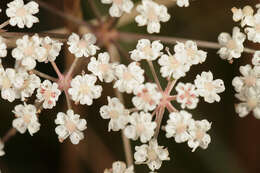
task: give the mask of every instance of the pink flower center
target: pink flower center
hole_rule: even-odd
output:
[[[68,120],[65,125],[67,129],[70,133],[74,132],[76,130],[76,126],[75,123],[69,120]]]
[[[25,48],[24,51],[25,56],[32,56],[34,54],[35,48],[33,46],[29,46]]]
[[[109,112],[109,117],[110,115],[111,119],[116,119],[120,116],[119,115],[118,111],[114,110],[112,110]]]
[[[19,17],[24,17],[28,14],[27,10],[23,7],[21,7],[17,9],[16,12],[16,16]]]
[[[127,81],[132,79],[133,77],[133,75],[131,73],[127,71],[128,72],[124,72],[123,77],[124,80],[128,80]]]
[[[187,125],[186,125],[182,122],[178,124],[176,130],[176,134],[180,134],[186,131]]]
[[[87,47],[88,45],[88,43],[84,40],[80,40],[78,43],[78,47],[81,49],[83,49]]]
[[[123,0],[113,0],[114,3],[118,5],[122,5],[123,4]]]
[[[232,39],[230,40],[229,40],[227,44],[227,48],[233,50],[237,49],[237,45],[235,41]]]
[[[29,124],[31,120],[32,116],[32,115],[29,114],[25,114],[23,117],[24,122],[27,124]]]
[[[247,76],[245,79],[245,84],[248,86],[254,86],[256,82],[256,78],[253,76]]]
[[[89,94],[90,90],[89,86],[86,84],[82,84],[80,87],[79,92],[85,95]]]

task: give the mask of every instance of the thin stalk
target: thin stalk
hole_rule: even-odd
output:
[[[72,109],[70,98],[68,92],[68,90],[64,90],[65,95],[68,109]]]
[[[163,91],[158,78],[156,74],[155,69],[152,62],[151,61],[147,61],[150,68],[152,72],[153,77],[160,91]]]
[[[68,77],[72,75],[73,71],[75,68],[77,64],[79,58],[75,58],[72,64],[69,69],[67,74],[66,75],[67,77],[68,75]]]
[[[167,94],[170,95],[171,92],[177,81],[178,80],[171,80],[173,81],[169,81],[169,84],[166,89]]]
[[[157,139],[158,137],[161,125],[161,124],[163,117],[165,109],[165,107],[163,106],[161,107],[160,107],[157,113],[156,118],[157,127],[156,128],[154,137]]]
[[[140,34],[125,32],[119,32],[119,39],[123,41],[136,41],[140,39],[141,39],[159,40],[165,43],[175,44],[178,42],[185,42],[192,39],[187,39],[183,38],[173,37],[159,36],[144,34]],[[198,40],[192,40],[195,41],[197,43],[198,47],[214,49],[219,49],[224,46],[217,43],[213,42]],[[245,47],[244,52],[249,53],[251,54],[257,51],[252,49],[246,48]]]
[[[100,24],[102,16],[97,7],[94,1],[95,0],[88,0],[89,3],[91,8],[94,13],[94,14],[98,20]]]
[[[56,82],[59,80],[55,78],[46,74],[36,70],[31,70],[31,72],[45,79],[52,80],[50,81]]]
[[[4,28],[5,26],[9,25],[9,20],[6,21],[1,24],[0,25],[0,29]]]
[[[178,110],[169,102],[170,103],[166,104],[166,107],[169,112],[178,112]]]
[[[60,78],[58,79],[63,79],[63,75],[62,74],[54,61],[50,61],[53,67],[53,68],[58,76]]]
[[[3,138],[2,137],[2,142],[5,143],[6,142],[13,136],[17,133],[17,130],[14,128],[10,128]]]

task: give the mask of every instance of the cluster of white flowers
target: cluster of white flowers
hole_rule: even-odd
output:
[[[207,120],[196,121],[192,119],[192,115],[185,111],[183,110],[179,112],[173,112],[169,115],[170,119],[167,121],[167,125],[165,127],[166,133],[166,137],[171,138],[169,137],[174,137],[176,142],[180,143],[188,141],[188,146],[192,148],[193,150],[191,151],[195,151],[195,149],[199,146],[204,149],[207,148],[209,143],[210,143],[211,139],[210,137],[206,132],[210,129],[211,125]]]
[[[109,169],[105,169],[104,172],[105,173],[134,173],[134,169],[133,165],[128,167],[127,167],[125,163],[121,161],[115,161],[117,162],[113,162],[112,166],[113,167]]]
[[[130,0],[101,0],[102,3],[107,4],[111,4],[112,2],[112,5],[109,10],[109,14],[113,17],[121,17],[123,13],[123,12],[130,13],[134,5],[134,3]]]

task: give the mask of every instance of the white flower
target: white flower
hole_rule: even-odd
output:
[[[260,66],[260,51],[255,51],[255,52],[252,59],[252,64],[258,66]]]
[[[0,138],[0,156],[1,156],[5,155],[4,148],[4,144]]]
[[[196,88],[197,86],[198,94],[203,97],[204,97],[204,100],[209,103],[213,103],[215,101],[219,102],[220,100],[220,96],[217,94],[222,92],[226,89],[225,88],[223,81],[220,79],[213,80],[213,75],[210,71],[208,72],[202,72],[201,75],[197,75],[195,81],[194,80]]]
[[[45,48],[43,56],[38,57],[37,61],[42,62],[55,61],[57,56],[59,55],[61,48],[61,46],[64,44],[58,41],[54,40],[47,36],[48,37],[43,38],[41,41],[41,45],[44,49]]]
[[[1,35],[0,37],[0,57],[6,57],[7,55],[7,46],[5,42],[3,37]]]
[[[260,43],[260,28],[259,30],[260,26],[260,9],[258,9],[256,14],[252,17],[252,23],[248,24],[249,26],[245,28],[245,33],[247,33],[248,40],[253,41],[255,43]]]
[[[45,80],[40,86],[37,91],[37,96],[36,94],[37,99],[39,102],[43,102],[43,108],[46,109],[52,109],[55,105],[56,107],[56,101],[58,101],[59,96],[61,93],[61,92],[58,88],[58,84],[56,83],[52,83],[48,80]]]
[[[130,52],[131,54],[131,59],[136,60],[134,61],[139,61],[143,59],[150,61],[156,60],[162,53],[163,45],[158,41],[159,40],[151,42],[150,40],[146,39],[140,39],[137,44],[136,49]]]
[[[156,127],[156,122],[153,122],[152,119],[152,115],[149,113],[142,112],[138,113],[139,112],[133,112],[129,118],[130,125],[126,126],[125,130],[124,128],[124,133],[126,137],[131,139],[136,140],[140,137],[140,141],[143,143],[145,143],[149,141],[152,137],[154,135],[154,131]]]
[[[108,97],[108,105],[105,105],[100,108],[100,114],[103,119],[110,119],[108,127],[108,131],[112,130],[114,131],[118,131],[125,128],[125,127],[129,120],[129,112],[120,101],[118,98],[112,98]]]
[[[176,99],[178,103],[181,103],[181,106],[183,109],[187,107],[188,109],[192,109],[196,108],[199,101],[198,94],[196,88],[193,84],[189,83],[183,84],[185,83],[180,82],[176,87],[177,94],[177,98]]]
[[[72,143],[73,144],[78,144],[80,140],[81,140],[84,138],[84,134],[85,133],[81,132],[87,128],[87,123],[85,119],[80,119],[80,115],[76,114],[74,114],[73,110],[69,109],[66,114],[62,112],[60,112],[57,114],[57,118],[55,120],[55,124],[59,125],[55,128],[55,131],[57,134],[60,141],[61,142],[63,142],[69,136]]]
[[[100,53],[98,54],[98,58],[92,57],[89,63],[88,64],[88,70],[92,72],[93,74],[99,78],[99,80],[103,82],[103,80],[108,83],[113,81],[115,79],[114,70],[114,65],[115,67],[116,63],[109,63],[110,57],[108,53],[106,52],[104,53]]]
[[[29,73],[25,71],[20,71],[22,72],[17,72],[16,76],[15,77],[14,84],[13,84],[15,88],[18,92],[22,101],[23,101],[27,98],[32,96],[32,95],[35,90],[36,89],[40,87],[41,81],[39,77],[34,74],[29,74]]]
[[[115,74],[118,79],[115,83],[114,86],[114,88],[118,88],[119,91],[122,92],[132,93],[134,89],[140,85],[144,82],[144,78],[143,73],[144,75],[144,70],[139,67],[136,62],[132,62],[132,63],[128,65],[128,67],[122,64],[116,66],[115,69]]]
[[[222,59],[230,60],[233,58],[237,58],[241,57],[241,53],[242,53],[244,49],[243,42],[244,42],[246,37],[245,34],[242,33],[238,27],[234,27],[232,37],[231,37],[229,33],[224,33],[226,32],[221,33],[218,37],[218,41],[221,46],[224,46],[219,49],[218,53]]]
[[[93,101],[93,99],[96,99],[100,97],[101,96],[102,88],[100,85],[95,85],[97,79],[94,75],[90,75],[87,74],[83,75],[78,75],[72,79],[71,84],[71,88],[68,89],[68,92],[71,96],[73,101],[74,101],[77,103],[83,104],[92,105]]]
[[[206,149],[211,141],[211,140],[210,136],[206,133],[211,127],[211,123],[210,123],[206,120],[202,120],[200,121],[195,121],[195,123],[191,123],[189,126],[189,130],[190,138],[188,142],[188,146],[191,148],[192,148],[193,153],[196,149],[196,148],[200,146],[201,148]]]
[[[252,7],[248,5],[246,6],[242,9],[238,9],[235,7],[234,6],[231,10],[233,14],[233,20],[236,22],[241,21],[241,26],[244,27],[246,25],[251,25],[253,21],[252,18],[253,20],[253,15],[254,11]]]
[[[69,47],[70,48],[68,48],[71,53],[75,55],[76,58],[79,58],[83,56],[87,57],[95,55],[97,50],[100,48],[93,44],[97,43],[96,42],[96,36],[90,33],[84,34],[80,40],[80,38],[78,34],[72,33],[68,39],[67,45],[68,43]]]
[[[112,2],[112,5],[109,10],[109,14],[113,17],[118,17],[122,16],[123,12],[130,13],[134,5],[134,3],[130,0],[101,0],[102,3],[107,4],[111,4]]]
[[[134,89],[134,92],[133,92],[135,96],[132,99],[133,105],[139,110],[144,110],[145,112],[154,110],[158,104],[159,104],[162,97],[162,95],[159,91],[156,84],[152,83],[146,83],[141,85],[140,85]]]
[[[187,63],[191,65],[195,65],[201,63],[202,63],[206,60],[207,54],[207,52],[200,50],[199,51],[196,42],[189,40],[184,43],[179,42],[175,45],[174,49],[176,54],[175,55],[176,57],[181,56],[178,59],[184,58],[186,62]]]
[[[168,150],[163,147],[158,145],[157,140],[154,140],[154,139],[149,142],[149,145],[145,144],[138,146],[135,147],[136,152],[134,153],[135,163],[138,164],[147,164],[150,170],[155,171],[153,170],[158,170],[161,166],[162,165],[162,161],[166,160],[170,160]]]
[[[232,84],[235,88],[236,92],[241,92],[241,90],[251,87],[260,87],[260,66],[254,66],[252,69],[251,65],[248,64],[244,66],[240,66],[240,73],[244,76],[238,76],[233,79]]]
[[[235,95],[241,102],[242,100],[242,102],[236,105],[235,108],[235,109],[239,116],[243,118],[244,117],[250,113],[252,110],[254,115],[257,119],[260,119],[260,88],[254,88],[252,87],[247,90],[243,90],[239,93]]]
[[[160,5],[156,3],[151,0],[142,0],[142,4],[137,6],[136,10],[141,14],[137,16],[136,16],[135,20],[138,24],[138,26],[143,26],[147,25],[147,32],[151,34],[152,33],[159,33],[160,31],[160,22],[166,22],[170,19],[170,15],[168,14],[167,9],[164,5]]]
[[[189,5],[189,0],[177,0],[177,5],[180,7],[188,7]]]
[[[24,4],[23,0],[14,0],[6,5],[9,7],[6,10],[6,15],[11,18],[9,22],[11,26],[15,26],[16,25],[20,28],[24,28],[25,25],[27,28],[31,28],[35,22],[36,23],[39,22],[39,19],[33,15],[39,12],[39,6],[36,2],[32,1],[31,1],[26,4]]]
[[[105,173],[134,173],[134,169],[133,165],[128,167],[127,167],[125,163],[120,161],[115,161],[117,162],[113,162],[112,166],[113,167],[109,169],[105,169],[104,172]]]
[[[191,114],[183,110],[179,111],[181,112],[173,112],[169,114],[170,119],[167,121],[167,125],[165,127],[166,132],[166,136],[167,138],[174,137],[176,142],[179,143],[181,143],[187,141],[190,137],[188,130],[190,125],[193,125],[191,124],[195,122],[194,121]]]
[[[28,105],[24,103],[24,105],[22,104],[16,105],[13,111],[16,117],[16,119],[14,119],[12,124],[14,128],[16,128],[21,134],[25,133],[27,129],[28,131],[32,137],[34,133],[38,132],[40,128],[40,123],[38,122],[37,113],[37,109],[34,105],[28,104]]]
[[[41,40],[37,34],[29,38],[29,36],[27,35],[25,35],[21,38],[23,39],[17,39],[16,43],[17,47],[12,50],[12,55],[16,60],[21,61],[21,65],[26,68],[24,69],[30,70],[35,68],[37,59],[41,59],[42,56],[44,56],[45,50],[46,49],[40,46],[42,38]]]
[[[170,54],[170,52],[169,51],[167,56],[167,54],[163,54],[158,61],[158,62],[161,66],[160,70],[162,77],[168,78],[169,76],[170,78],[172,77],[175,79],[180,79],[178,78],[183,77],[185,76],[187,71],[189,71],[190,67],[190,65],[188,64],[186,59],[185,56],[177,56]]]
[[[16,73],[14,69],[8,68],[5,70],[2,66],[0,69],[0,79],[1,97],[4,99],[10,101],[8,102],[12,102],[17,98],[19,98],[18,94],[16,90],[13,85],[13,84],[15,81]]]

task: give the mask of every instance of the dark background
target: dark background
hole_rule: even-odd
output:
[[[221,94],[221,103],[208,104],[201,100],[196,110],[192,112],[195,119],[206,119],[213,123],[210,132],[212,141],[207,150],[198,149],[193,154],[186,143],[180,144],[176,144],[173,139],[166,139],[164,131],[159,134],[159,144],[168,147],[170,153],[171,161],[164,163],[159,172],[198,173],[256,173],[260,172],[260,140],[259,136],[260,124],[260,120],[255,119],[251,114],[241,120],[234,111],[234,105],[237,101],[234,97],[234,92],[231,82],[233,78],[239,74],[238,70],[239,66],[249,63],[252,56],[244,53],[240,59],[231,64],[220,59],[218,55],[216,54],[217,50],[203,49],[208,52],[208,57],[205,63],[201,65],[194,66],[185,78],[180,80],[184,82],[188,81],[192,82],[198,73],[211,70],[214,74],[214,78],[220,78],[224,80],[226,88],[225,92]],[[35,173],[58,172],[65,173],[102,172],[104,168],[110,168],[113,160],[124,160],[124,156],[120,133],[107,131],[108,121],[101,118],[99,114],[99,108],[106,103],[106,96],[111,95],[112,87],[106,84],[102,98],[96,100],[92,106],[78,106],[75,111],[88,120],[88,128],[86,131],[86,138],[78,145],[74,146],[67,140],[62,144],[59,143],[54,130],[56,126],[54,122],[57,112],[66,110],[64,96],[60,96],[60,100],[54,110],[44,110],[40,116],[41,130],[32,137],[27,133],[23,135],[18,134],[7,142],[5,147],[6,155],[0,159],[0,168],[3,173]],[[216,42],[219,33],[224,32],[232,33],[232,28],[239,24],[233,22],[231,8],[235,6],[242,7],[246,5],[254,5],[259,1],[255,0],[196,0],[190,2],[190,7],[186,8],[173,7],[168,10],[172,17],[168,24],[162,24],[161,35],[203,40]],[[26,29],[20,30],[15,27],[7,27],[7,31],[39,32],[61,27],[65,25],[71,28],[77,28],[78,26],[72,26],[58,17],[43,9],[40,9],[39,18],[41,23],[35,24],[31,30]],[[11,126],[14,117],[12,113],[13,107],[20,102],[9,103],[1,99],[0,111],[0,136],[3,136]],[[70,11],[69,7],[73,9],[78,1],[68,0],[46,0],[44,1],[61,10]],[[83,12],[84,19],[88,20],[93,17],[87,0],[81,0],[80,8]],[[145,33],[145,27],[139,28],[134,23],[120,29],[134,32]],[[54,76],[55,74],[50,65],[41,65],[36,66],[38,69]],[[67,56],[63,51],[56,61],[60,68],[63,69]],[[5,21],[6,17],[4,13],[6,6],[7,0],[1,0],[0,4],[3,11],[0,15],[1,23]],[[147,166],[136,166],[136,172],[149,172]],[[9,66],[13,62],[9,52],[9,58],[3,59],[5,66]],[[257,45],[247,42],[246,47],[257,49]],[[124,44],[125,48],[129,50],[133,49],[134,45]],[[107,4],[102,6],[103,13],[107,12]],[[132,142],[132,146],[141,144],[138,142]],[[129,101],[129,95],[125,97]],[[131,107],[127,103],[126,107]]]

